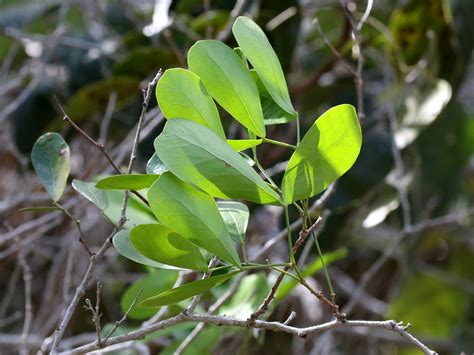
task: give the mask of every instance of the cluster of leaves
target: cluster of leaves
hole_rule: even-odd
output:
[[[114,236],[114,244],[119,253],[136,262],[156,268],[172,268],[208,271],[208,260],[211,255],[219,257],[231,271],[160,293],[142,301],[138,306],[155,307],[176,303],[202,293],[234,276],[247,267],[256,266],[240,259],[235,244],[245,245],[245,235],[249,214],[247,206],[238,200],[287,207],[318,194],[346,172],[355,162],[361,148],[361,131],[355,110],[351,105],[340,105],[332,108],[318,118],[303,138],[295,146],[266,138],[266,125],[288,122],[298,118],[289,96],[283,72],[277,57],[263,31],[249,18],[239,17],[232,28],[239,47],[234,49],[217,40],[202,40],[194,44],[188,55],[189,69],[168,69],[158,82],[156,93],[160,109],[168,120],[163,131],[154,141],[155,153],[147,163],[147,174],[117,175],[103,178],[95,184],[74,180],[73,187],[103,211],[107,210],[108,200],[104,190],[146,190],[152,223],[136,223]],[[69,149],[59,134],[48,133],[38,139],[33,150],[32,159],[35,169],[53,200],[58,201],[64,189],[69,170]],[[252,166],[259,167],[255,147],[264,143],[283,145],[294,150],[285,172],[281,188],[272,181],[266,182]],[[227,141],[215,101],[248,130],[249,139]],[[252,149],[253,160],[241,151]],[[147,210],[148,206],[140,205],[141,210]]]

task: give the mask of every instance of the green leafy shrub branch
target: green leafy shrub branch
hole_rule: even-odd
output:
[[[129,302],[125,315],[104,337],[101,331],[99,310],[87,302],[96,326],[97,338],[95,342],[73,349],[71,353],[81,353],[140,338],[157,330],[187,322],[243,327],[281,331],[303,337],[311,333],[339,327],[363,326],[385,328],[399,333],[427,353],[434,353],[407,332],[407,327],[393,321],[369,321],[349,320],[339,309],[325,264],[335,260],[330,254],[323,255],[315,235],[324,222],[322,215],[312,222],[315,210],[323,207],[331,193],[333,183],[351,168],[358,156],[362,141],[361,130],[355,108],[347,103],[333,107],[320,116],[300,140],[299,123],[295,145],[266,138],[266,126],[276,124],[286,124],[299,119],[290,99],[284,75],[278,59],[263,31],[250,18],[240,17],[235,21],[232,31],[239,47],[232,49],[222,42],[214,40],[202,40],[195,43],[188,52],[189,70],[177,68],[158,73],[144,93],[144,102],[128,167],[124,175],[115,165],[105,149],[83,131],[64,113],[64,118],[96,146],[106,157],[119,175],[104,177],[95,183],[73,180],[73,187],[107,216],[108,191],[125,191],[121,211],[114,230],[97,252],[92,253],[83,234],[80,239],[90,256],[90,265],[54,334],[43,343],[42,350],[57,353],[66,328],[86,289],[98,261],[112,244],[121,255],[138,263],[173,274],[178,270],[203,272],[203,279],[182,284],[179,278],[171,287],[160,286],[150,292],[136,293]],[[195,312],[202,295],[221,284],[237,287],[240,280],[249,275],[276,270],[278,276],[259,306],[244,319]],[[256,204],[281,206],[284,210],[288,248],[288,261],[284,263],[259,263],[260,259],[281,236],[276,237],[250,261],[246,254],[246,230],[249,217],[248,207],[241,200]],[[59,133],[47,133],[38,139],[32,153],[32,162],[37,173],[54,203],[52,208],[59,209],[74,220],[73,215],[58,202],[64,190],[69,173],[69,148]],[[282,298],[297,284],[303,286],[334,315],[333,321],[305,328],[292,327],[286,322],[269,322],[263,319],[274,301]],[[141,128],[155,85],[158,104],[167,122],[162,132],[154,141],[155,152],[148,162],[146,174],[134,174],[133,170]],[[272,144],[288,148],[292,154],[279,186],[262,167],[258,159],[257,148],[263,144]],[[111,336],[127,315],[136,310],[148,310],[155,315],[136,330],[117,336]],[[222,125],[216,102],[246,129],[247,139],[228,140]],[[310,271],[297,265],[296,254],[308,238],[312,238],[319,257],[319,266]],[[330,293],[329,297],[312,287],[305,278],[318,269],[323,270]],[[165,320],[160,319],[171,304],[180,307],[181,311]],[[127,210],[133,202],[143,218],[127,218]],[[296,222],[290,223],[290,208],[295,209],[301,217]],[[310,207],[309,199],[321,193],[321,197]],[[293,243],[293,232],[300,229],[297,240]],[[286,276],[290,283],[281,291]],[[75,221],[79,230],[81,222]]]

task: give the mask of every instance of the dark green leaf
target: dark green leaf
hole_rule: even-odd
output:
[[[138,305],[141,307],[151,307],[155,308],[177,303],[184,300],[203,293],[233,277],[241,271],[235,271],[229,273],[204,279],[189,283],[184,285],[161,293],[157,295],[144,300]]]
[[[155,182],[159,175],[151,174],[123,174],[121,175],[116,175],[107,177],[99,180],[95,186],[97,189],[104,190],[139,190],[147,188],[151,186]]]
[[[70,154],[69,147],[62,137],[57,133],[46,133],[39,137],[34,146],[31,155],[32,163],[35,170],[49,195],[53,201],[58,201],[63,193],[70,170]]]

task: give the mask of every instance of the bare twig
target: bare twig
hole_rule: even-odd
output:
[[[67,122],[77,131],[84,137],[94,145],[106,158],[117,174],[123,174],[113,161],[108,152],[103,144],[97,142],[92,138],[83,130],[69,117],[60,103],[57,97],[54,95],[55,100],[63,115],[63,120]],[[139,198],[143,202],[148,206],[150,205],[147,200],[138,192],[134,190],[130,191]]]
[[[23,249],[18,256],[20,264],[23,270],[23,277],[25,288],[25,309],[23,329],[21,337],[24,343],[21,349],[21,355],[28,355],[28,348],[25,344],[29,334],[33,317],[32,306],[32,288],[31,284],[32,276],[31,269],[26,259],[27,252]]]
[[[295,327],[276,322],[272,322],[256,320],[253,327],[257,329],[264,329],[277,332],[283,332],[304,338],[310,334],[319,333],[332,329],[341,328],[361,327],[380,328],[388,330],[399,334],[404,337],[412,344],[416,346],[426,354],[433,355],[437,353],[430,349],[407,331],[407,327],[392,320],[382,321],[348,320],[341,322],[337,320],[333,320],[329,322],[313,326],[302,328]],[[103,344],[104,347],[132,340],[138,340],[151,333],[178,324],[189,322],[201,322],[221,326],[237,327],[246,328],[248,324],[247,320],[242,320],[234,318],[222,316],[209,315],[187,314],[182,313],[174,317],[161,321],[146,328],[137,330],[111,338]],[[99,349],[95,342],[71,350],[66,353],[70,354],[79,354]]]
[[[85,309],[90,311],[92,314],[92,320],[95,326],[97,339],[97,343],[98,343],[100,347],[102,343],[101,336],[101,327],[100,320],[102,315],[100,312],[100,301],[102,285],[100,282],[97,282],[96,289],[96,301],[95,308],[91,303],[90,299],[87,298],[85,301],[86,305],[84,307]]]
[[[234,7],[231,12],[228,21],[225,26],[218,34],[216,37],[217,40],[224,41],[229,37],[234,23],[236,18],[241,14],[246,3],[246,0],[237,0]]]

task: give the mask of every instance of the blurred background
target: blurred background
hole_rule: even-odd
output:
[[[27,346],[33,353],[56,327],[62,306],[66,304],[83,274],[89,259],[78,242],[73,222],[57,213],[18,213],[19,208],[47,204],[49,200],[32,169],[29,156],[35,140],[46,131],[59,131],[71,145],[71,177],[87,181],[112,172],[102,154],[65,122],[53,98],[55,94],[72,120],[108,149],[117,166],[126,165],[142,103],[142,91],[160,68],[185,67],[188,48],[198,39],[216,38],[236,47],[229,28],[238,14],[250,16],[264,29],[282,64],[294,105],[300,116],[302,131],[307,130],[318,116],[335,104],[350,103],[357,107],[363,128],[363,148],[356,164],[339,182],[323,212],[327,220],[319,238],[322,250],[330,258],[329,273],[340,305],[351,319],[394,319],[412,323],[411,332],[442,354],[473,353],[474,347],[474,67],[472,59],[474,40],[474,0],[379,0],[373,1],[271,0],[98,0],[46,1],[0,0],[0,353],[16,353],[24,321],[24,259],[30,268],[33,317]],[[414,354],[418,352],[396,334],[360,329],[335,330],[301,339],[285,334],[207,326],[183,352],[187,354]],[[102,322],[104,327],[121,318],[139,288],[155,291],[176,277],[175,273],[144,269],[110,250],[94,275],[103,283]],[[268,318],[283,321],[294,310],[297,315],[292,324],[300,326],[318,324],[331,317],[305,290],[292,286],[287,297],[279,299]],[[62,200],[81,221],[91,247],[99,245],[113,226],[69,186]],[[281,209],[249,205],[252,214],[247,236],[248,254],[256,253],[264,242],[283,229]],[[152,335],[115,353],[172,354],[194,326],[184,324]],[[259,305],[274,275],[259,274],[245,281],[221,313],[241,315]],[[153,141],[165,123],[153,97],[144,128],[136,171],[143,173],[153,150]],[[96,339],[91,314],[79,307],[64,338],[73,347]],[[290,151],[268,145],[259,150],[261,164],[280,182]],[[295,140],[295,124],[268,126],[269,137],[290,142]],[[135,329],[154,312],[133,310],[118,332]],[[242,128],[220,111],[229,139],[243,138]],[[308,271],[311,283],[328,293],[323,275],[316,266]],[[121,200],[121,193],[109,195],[108,218],[116,218]],[[272,261],[287,257],[284,243],[270,254]],[[304,258],[310,266],[318,259],[314,250],[306,248]],[[217,288],[207,299],[223,294],[225,288]],[[85,296],[94,299],[94,282]]]

